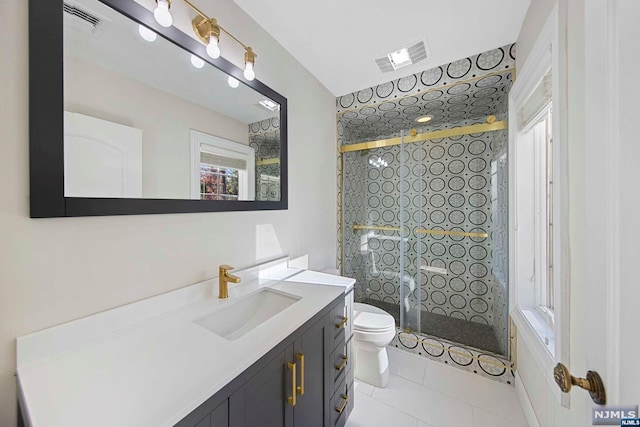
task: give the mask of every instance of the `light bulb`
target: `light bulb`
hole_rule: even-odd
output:
[[[156,20],[161,26],[165,27],[169,27],[173,24],[173,19],[171,14],[169,10],[169,0],[157,0],[157,6],[154,12],[154,16]]]
[[[195,68],[200,69],[204,67],[205,63],[205,61],[199,57],[195,55],[192,54],[191,57],[191,63]]]
[[[149,42],[154,42],[157,38],[157,34],[153,31],[146,27],[142,25],[139,25],[138,30],[140,36],[145,40]]]
[[[219,44],[218,38],[214,37],[215,36],[210,36],[210,39],[208,44],[206,48],[207,53],[211,58],[216,59],[220,57],[221,53],[218,42]]]
[[[251,62],[247,62],[245,68],[244,72],[244,76],[247,80],[251,81],[255,79],[255,73],[253,67],[253,63]]]
[[[236,88],[238,87],[240,82],[238,80],[231,76],[229,76],[228,79],[228,85],[232,88]]]

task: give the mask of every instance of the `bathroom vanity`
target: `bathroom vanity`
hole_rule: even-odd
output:
[[[350,299],[354,280],[333,275],[288,268],[280,261],[236,272],[243,282],[229,289],[229,299],[217,299],[217,281],[211,280],[18,338],[17,376],[22,417],[26,426],[173,426],[320,426],[343,426],[352,408],[353,375],[350,350]]]
[[[339,297],[273,349],[178,423],[177,426],[261,426],[268,427],[291,426],[343,426],[351,408],[349,398],[352,393],[353,380],[347,380],[347,364],[349,355],[344,345],[345,329],[344,314],[345,308],[344,299]]]

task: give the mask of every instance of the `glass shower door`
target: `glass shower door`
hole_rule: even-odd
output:
[[[368,195],[367,206],[367,230],[362,230],[362,235],[366,237],[368,253],[367,260],[369,303],[379,307],[393,315],[397,324],[401,318],[401,314],[399,310],[399,290],[401,286],[402,269],[401,265],[404,249],[403,240],[401,236],[402,222],[401,208],[399,202],[400,194],[399,181],[400,160],[397,155],[397,147],[386,147],[367,151],[365,155],[367,164]]]
[[[403,330],[419,334],[421,330],[421,315],[426,303],[422,285],[426,277],[421,267],[427,264],[423,255],[425,251],[423,236],[415,231],[423,227],[426,220],[426,167],[424,160],[426,154],[420,143],[405,144],[405,136],[409,132],[401,132],[400,137],[401,144],[358,152],[344,154],[345,180],[344,184],[345,246],[345,272],[358,280],[356,287],[356,300],[379,307],[393,315],[398,326]]]
[[[422,209],[424,194],[424,170],[422,150],[420,144],[412,143],[406,144],[405,139],[410,132],[401,131],[401,144],[398,148],[399,178],[398,188],[399,192],[399,211],[401,227],[402,242],[400,258],[400,273],[402,278],[399,290],[400,298],[400,326],[402,330],[417,333],[421,333],[421,301],[422,297],[420,261],[421,236],[416,232],[421,226],[424,221],[424,210]]]

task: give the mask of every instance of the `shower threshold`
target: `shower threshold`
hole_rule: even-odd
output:
[[[504,352],[500,347],[498,340],[492,327],[488,325],[429,312],[421,310],[421,333],[427,335],[440,338],[484,351],[492,353],[500,357],[504,357]],[[367,298],[363,302],[370,305],[375,306],[384,310],[393,316],[398,327],[400,323],[400,305]]]

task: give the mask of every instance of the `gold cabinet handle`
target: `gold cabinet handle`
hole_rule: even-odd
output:
[[[347,405],[348,401],[348,395],[344,394],[340,396],[344,399],[344,400],[341,406],[335,408],[336,411],[341,414],[344,410]]]
[[[335,368],[338,371],[340,371],[344,369],[347,364],[348,360],[348,358],[347,356],[343,356],[342,358],[343,362],[339,365],[336,365]]]
[[[563,363],[558,363],[554,369],[554,379],[563,393],[568,393],[574,385],[579,387],[588,391],[594,403],[601,405],[606,405],[606,395],[603,382],[599,374],[594,371],[588,371],[586,377],[587,378],[577,378],[571,375],[568,368]]]
[[[305,368],[304,355],[300,353],[299,352],[296,356],[297,359],[300,363],[300,369],[301,373],[300,378],[300,385],[296,387],[296,392],[301,396],[305,395],[304,394],[305,380]]]
[[[292,379],[292,396],[288,396],[288,403],[293,406],[295,406],[297,401],[296,400],[297,395],[296,392],[296,363],[292,362],[288,362],[288,367],[291,371]]]
[[[348,317],[344,316],[346,317],[342,317],[342,319],[340,323],[336,324],[336,328],[344,328],[348,320]]]

